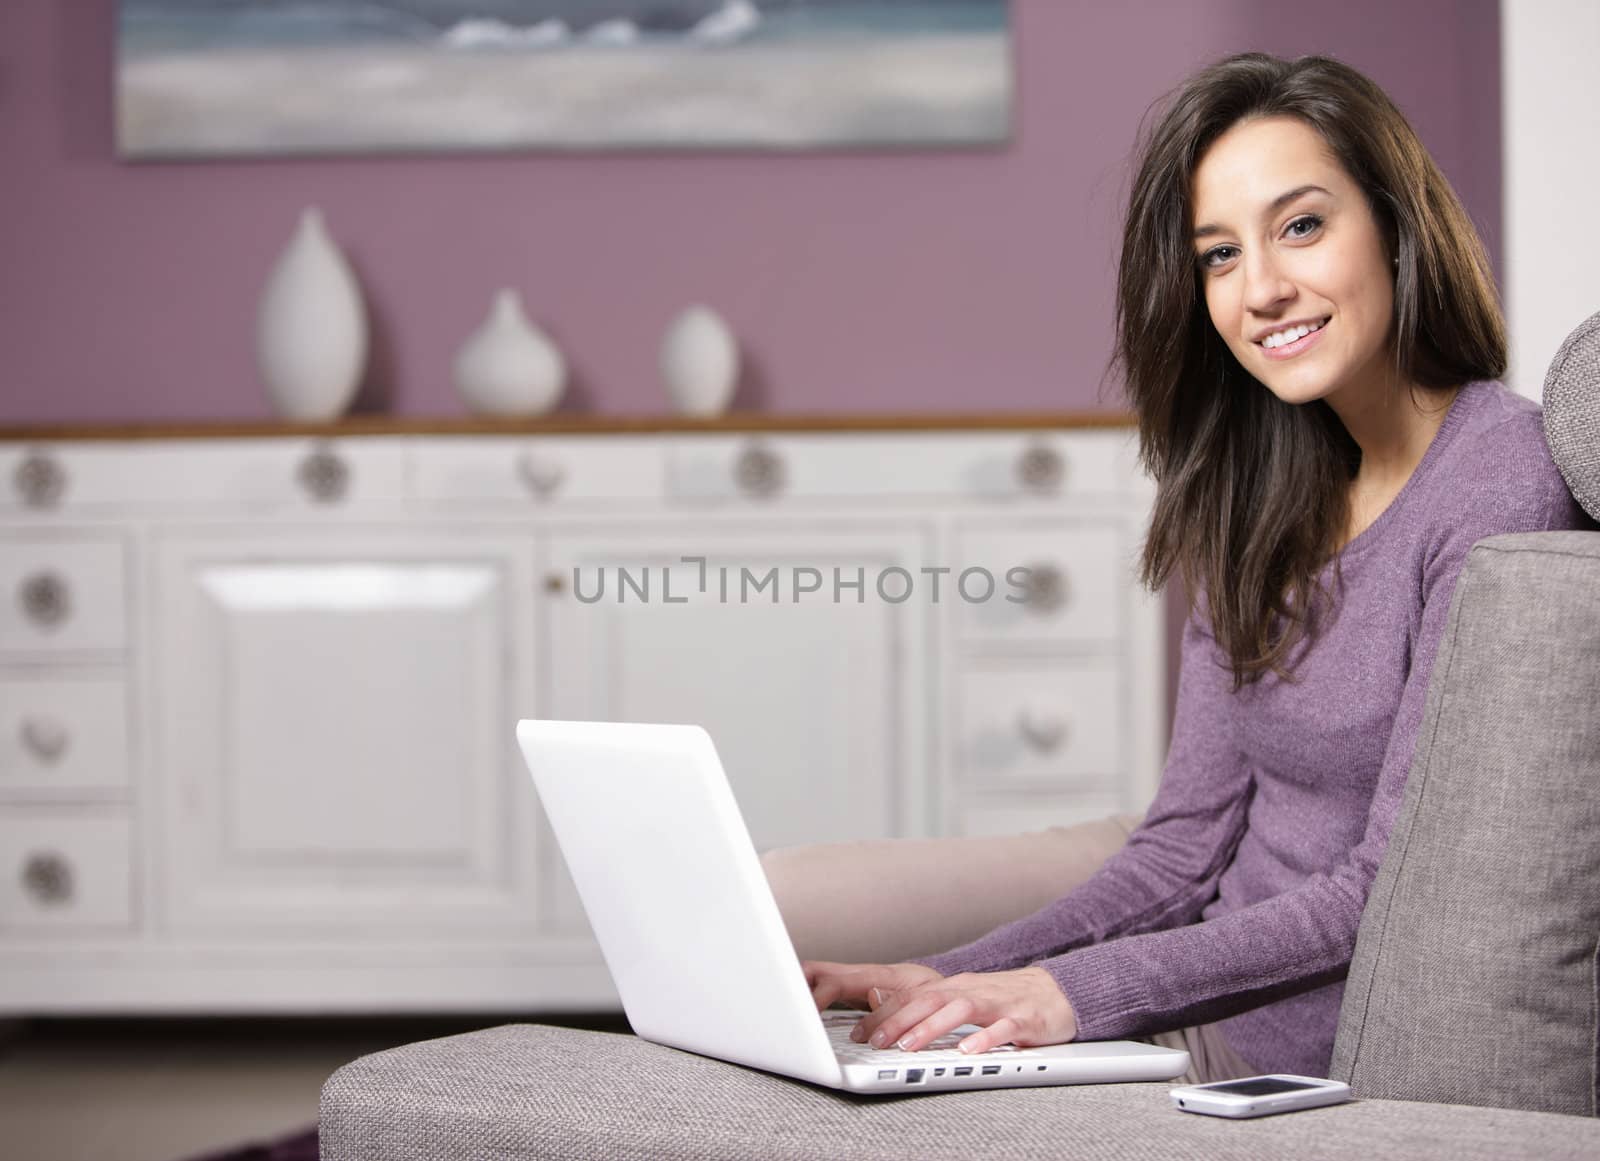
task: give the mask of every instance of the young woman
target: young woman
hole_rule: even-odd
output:
[[[1467,213],[1401,113],[1372,81],[1336,60],[1312,55],[1291,62],[1252,52],[1223,59],[1184,83],[1144,141],[1127,212],[1119,273],[1116,355],[1139,420],[1141,461],[1158,485],[1140,579],[1155,590],[1176,571],[1193,597],[1183,636],[1174,731],[1160,787],[1147,815],[1000,839],[887,840],[767,852],[765,865],[820,1008],[836,1001],[871,1007],[856,1034],[876,1045],[918,1049],[966,1022],[980,1026],[960,1043],[968,1051],[1093,1039],[1140,1038],[1191,1049],[1195,1082],[1273,1071],[1326,1076],[1356,927],[1398,811],[1454,582],[1473,543],[1493,534],[1588,526],[1547,453],[1539,407],[1503,386],[1506,340],[1490,266]],[[944,934],[956,926],[984,935],[941,953],[901,959],[920,932]],[[859,962],[816,959],[819,947],[844,945]]]

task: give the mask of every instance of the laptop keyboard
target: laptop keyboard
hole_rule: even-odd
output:
[[[985,1053],[966,1053],[959,1050],[958,1043],[974,1030],[970,1025],[946,1034],[916,1050],[880,1049],[866,1043],[858,1043],[850,1039],[850,1031],[865,1013],[853,1011],[830,1009],[819,1013],[836,1055],[842,1062],[851,1063],[867,1062],[876,1063],[935,1062],[965,1061],[1004,1054],[1019,1057],[1040,1055],[1039,1051],[1010,1045],[997,1046]]]

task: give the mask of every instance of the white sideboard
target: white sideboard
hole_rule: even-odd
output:
[[[664,424],[664,430],[316,429],[165,433],[11,433],[0,455],[0,1013],[539,1011],[614,1008],[617,999],[513,741],[519,717],[694,722],[710,730],[758,850],[810,841],[1020,831],[1145,807],[1166,754],[1164,615],[1133,575],[1152,500],[1129,426],[1060,422],[988,427],[771,424],[751,430]]]

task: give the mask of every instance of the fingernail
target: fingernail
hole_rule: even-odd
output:
[[[873,998],[877,1003],[881,1004],[883,1001],[883,991],[879,988],[875,987],[871,989]]]
[[[958,1048],[964,1053],[970,1053],[972,1050],[972,1042],[968,1040],[959,1043]]]
[[[880,1030],[871,1037],[871,1043],[875,1046],[881,1048],[887,1044],[887,1034]]]
[[[897,1047],[903,1050],[909,1050],[914,1042],[914,1037],[909,1034],[897,1041]]]

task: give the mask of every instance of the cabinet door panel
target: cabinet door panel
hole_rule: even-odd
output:
[[[694,723],[708,729],[757,848],[922,832],[927,813],[925,640],[933,609],[917,596],[898,604],[879,599],[873,583],[880,570],[894,565],[914,573],[924,559],[924,541],[914,528],[856,531],[804,528],[776,531],[702,528],[683,537],[553,535],[545,559],[547,602],[549,669],[546,678],[548,716],[567,719]],[[559,868],[552,867],[550,904],[561,926],[582,927],[582,916]],[[823,589],[794,597],[795,569],[818,570]],[[864,574],[863,600],[846,587],[834,603],[833,568],[848,582]],[[759,579],[778,568],[779,586],[755,590],[741,583],[744,568]],[[701,565],[681,560],[686,555],[705,556],[703,593]]]
[[[157,588],[163,652],[159,668],[160,759],[168,783],[165,900],[170,921],[177,926],[338,925],[354,935],[370,927],[470,927],[534,923],[521,864],[530,789],[511,752],[517,640],[527,641],[530,549],[489,538],[331,532],[173,541],[161,546]]]

